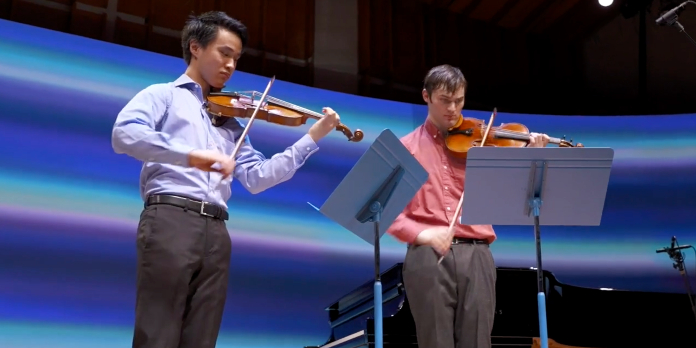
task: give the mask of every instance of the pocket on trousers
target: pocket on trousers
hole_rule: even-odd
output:
[[[138,226],[137,237],[137,245],[138,249],[143,250],[147,250],[148,247],[152,238],[155,228],[154,226],[157,215],[158,206],[155,205],[145,208],[141,214]]]
[[[437,264],[437,256],[432,247],[428,245],[411,245],[408,249],[402,267],[402,273],[410,273],[427,271],[434,268],[432,266]]]

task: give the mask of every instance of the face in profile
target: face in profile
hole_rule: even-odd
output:
[[[449,92],[446,90],[441,88],[435,89],[429,97],[425,88],[422,92],[424,100],[428,105],[429,116],[432,122],[440,129],[444,130],[455,126],[458,121],[461,117],[461,112],[464,106],[465,100],[465,90],[464,86],[453,92]]]
[[[191,46],[192,55],[197,57],[197,65],[203,79],[211,86],[217,88],[222,88],[232,75],[235,70],[243,49],[241,39],[234,33],[221,28],[214,39],[210,42],[206,48],[202,48],[194,42]]]

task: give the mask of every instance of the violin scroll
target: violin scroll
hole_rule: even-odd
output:
[[[364,135],[364,134],[360,129],[356,129],[354,133],[348,128],[344,125],[339,123],[339,124],[336,128],[336,130],[341,132],[347,137],[349,141],[354,142],[359,142],[363,139]]]
[[[565,140],[565,134],[559,141],[558,146],[561,147],[583,147],[585,146],[581,143],[577,143],[576,145],[573,145],[573,141],[571,138],[569,141]]]

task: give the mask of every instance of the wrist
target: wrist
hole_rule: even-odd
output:
[[[313,128],[310,128],[308,132],[306,133],[309,135],[313,142],[317,143],[320,139],[320,138],[316,133]]]
[[[429,244],[432,239],[432,235],[431,230],[429,228],[424,230],[417,234],[414,240],[414,244],[418,245],[422,245]]]
[[[194,156],[198,153],[198,150],[196,149],[192,149],[194,150],[189,151],[186,156],[186,166],[190,166],[189,167],[193,165],[193,160]]]

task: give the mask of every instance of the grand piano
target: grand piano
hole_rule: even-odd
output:
[[[560,283],[551,272],[543,271],[547,305],[547,326],[550,348],[600,347],[611,348],[653,347],[657,348],[696,347],[696,320],[687,294],[642,292],[586,288]],[[504,268],[498,267],[497,271],[495,320],[492,332],[492,343],[494,347],[539,347],[536,269]],[[330,333],[327,341],[321,345],[304,348],[374,348],[373,313],[373,281],[368,281],[327,307]],[[402,279],[402,264],[398,263],[381,274],[383,294],[383,346],[390,348],[417,348],[415,329]]]

